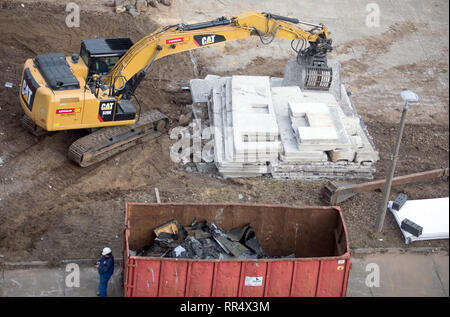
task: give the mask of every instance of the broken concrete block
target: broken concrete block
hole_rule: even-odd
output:
[[[341,150],[337,149],[329,152],[329,155],[332,162],[345,161],[351,162],[354,161],[356,152],[353,150]]]
[[[369,162],[374,163],[379,160],[379,155],[377,151],[374,151],[370,150],[368,151],[357,151],[355,157],[354,162],[358,163]]]
[[[136,9],[140,12],[146,12],[147,10],[147,1],[145,0],[137,0],[136,5]]]
[[[180,125],[185,126],[190,122],[191,122],[193,118],[193,114],[192,111],[191,111],[184,114],[180,115],[179,120]]]
[[[118,6],[115,8],[115,12],[118,13],[122,13],[128,10],[124,7],[126,6]]]
[[[214,164],[214,162],[208,163],[202,162],[198,162],[200,163],[196,163],[196,167],[198,172],[202,174],[211,174],[215,172],[216,168]]]
[[[140,12],[135,8],[131,8],[127,11],[134,17],[136,17],[140,15]]]
[[[160,3],[166,6],[171,6],[172,2],[172,0],[158,0]]]
[[[216,80],[212,79],[205,80],[203,79],[194,79],[190,80],[190,89],[192,97],[193,102],[208,102],[209,97],[211,96],[211,92],[213,87]]]
[[[105,2],[105,6],[111,7],[115,7],[116,5],[116,1],[114,0],[108,0]]]
[[[139,16],[140,12],[139,11],[136,7],[135,5],[131,4],[126,4],[125,7],[127,12],[134,17],[135,17]]]

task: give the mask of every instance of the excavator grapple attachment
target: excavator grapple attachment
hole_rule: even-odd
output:
[[[330,87],[332,82],[333,76],[332,68],[328,67],[318,66],[306,66],[306,75],[304,87],[305,89],[318,90],[328,90]]]

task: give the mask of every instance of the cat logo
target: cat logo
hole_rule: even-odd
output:
[[[21,92],[23,98],[27,104],[28,105],[30,105],[30,101],[32,100],[33,92],[28,86],[28,85],[26,81],[27,80],[23,80],[23,82]]]
[[[204,46],[213,44],[221,42],[223,42],[226,40],[224,36],[215,34],[207,34],[203,35],[195,35],[194,37],[194,41],[197,46]]]
[[[20,91],[20,95],[23,101],[29,110],[32,111],[33,104],[34,98],[35,98],[37,89],[39,86],[32,76],[30,71],[27,67],[24,72],[23,80],[22,83]]]
[[[215,35],[209,35],[211,36],[207,36],[203,37],[201,43],[202,41],[202,46],[204,45],[213,44],[214,42]]]
[[[105,116],[111,115],[114,106],[114,102],[105,102],[107,103],[102,103],[101,105],[102,117]]]
[[[108,121],[112,121],[114,117],[114,115],[115,101],[102,101],[100,104],[98,116],[99,121],[101,122]]]
[[[104,111],[109,111],[113,109],[114,103],[115,102],[107,102],[109,103],[105,103],[101,104],[101,110]]]

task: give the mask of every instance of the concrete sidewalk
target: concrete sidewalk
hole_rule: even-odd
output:
[[[71,275],[73,271],[70,267],[69,272],[65,272],[67,264],[63,264],[60,268],[49,268],[45,267],[9,270],[4,270],[0,275],[0,296],[9,297],[95,297],[98,290],[99,275],[95,267],[84,264],[79,264],[79,288],[75,285],[71,288]],[[121,297],[123,294],[122,281],[122,271],[120,263],[116,263],[114,273],[109,282],[107,293],[108,297]],[[69,283],[66,283],[66,279],[69,279]]]
[[[402,253],[396,251],[385,253],[368,254],[363,256],[353,256],[351,260],[353,265],[350,275],[347,296],[352,297],[395,297],[399,296],[414,297],[449,297],[449,257],[448,252],[428,253],[429,254],[412,252]],[[374,273],[374,267],[378,268],[380,277],[379,286],[367,287],[366,280],[372,281],[369,275]]]
[[[449,257],[448,252],[429,253],[422,253],[393,251],[391,252],[352,256],[353,265],[349,278],[347,297],[373,297],[424,296],[449,297]],[[24,269],[7,269],[0,273],[0,296],[14,297],[18,296],[87,297],[96,296],[98,284],[98,274],[95,267],[80,264],[80,287],[68,287],[66,282],[72,271],[66,272],[66,263],[58,268],[48,268],[44,267]],[[123,295],[121,270],[121,265],[117,262],[115,272],[108,286],[108,296],[117,297]],[[365,280],[376,281],[370,278],[374,273],[374,266],[379,268],[379,286],[368,287]]]

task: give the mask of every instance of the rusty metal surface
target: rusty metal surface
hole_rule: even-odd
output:
[[[335,207],[301,207],[247,204],[213,204],[173,203],[157,204],[127,203],[125,213],[124,274],[126,296],[345,296],[349,271],[351,266],[347,232],[341,210]],[[154,234],[153,229],[161,223],[176,219],[183,225],[189,225],[195,216],[199,221],[204,220],[214,221],[225,230],[251,223],[264,249],[272,255],[284,255],[295,252],[296,258],[268,259],[255,259],[205,260],[160,258],[129,256],[129,252],[151,242]],[[247,286],[247,278],[261,277],[259,286]]]
[[[378,189],[382,189],[385,183],[385,179],[358,184],[342,184],[329,181],[324,188],[324,197],[327,204],[334,206],[360,192],[364,192]],[[449,176],[449,168],[438,169],[422,172],[401,176],[393,178],[392,182],[392,186],[396,186],[409,183],[418,182],[441,177]]]
[[[274,256],[281,256],[293,253],[301,257],[310,256],[328,256],[333,253],[334,246],[332,237],[334,228],[344,225],[339,209],[330,207],[301,207],[248,204],[184,204],[178,203],[152,204],[128,203],[127,208],[129,224],[133,231],[129,241],[130,248],[134,250],[142,248],[145,244],[150,244],[154,239],[153,229],[166,222],[176,219],[184,226],[189,225],[194,217],[199,221],[205,220],[214,222],[225,230],[246,225],[250,223],[254,229],[261,243],[262,247]],[[307,237],[300,238],[301,235],[307,235]]]

